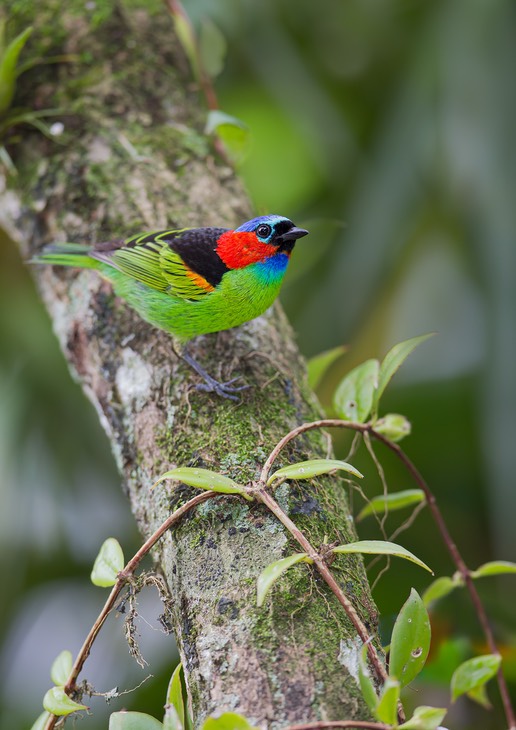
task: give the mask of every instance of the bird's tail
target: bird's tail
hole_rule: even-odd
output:
[[[49,244],[43,250],[31,258],[30,263],[41,264],[59,265],[83,268],[99,268],[99,262],[89,255],[90,246],[86,244],[68,243]]]

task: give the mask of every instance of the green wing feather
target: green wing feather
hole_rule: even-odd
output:
[[[186,265],[179,254],[171,249],[168,241],[187,229],[180,230],[155,232],[156,234],[139,234],[126,240],[123,246],[115,250],[104,252],[94,252],[90,255],[97,259],[109,264],[125,274],[156,290],[172,294],[181,298],[192,300],[200,300],[213,288],[204,288],[190,278],[188,274],[196,276]]]

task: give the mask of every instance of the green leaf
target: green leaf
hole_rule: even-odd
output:
[[[472,578],[477,578],[505,574],[512,574],[516,573],[516,563],[505,561],[492,561],[482,565],[476,570],[471,572]]]
[[[223,143],[234,162],[241,162],[249,150],[250,142],[250,129],[240,120],[219,110],[211,110],[208,115],[205,130],[205,134],[216,134]]]
[[[486,709],[491,709],[492,706],[487,694],[486,685],[481,685],[467,692],[466,696]]]
[[[252,726],[244,716],[231,712],[225,712],[217,718],[209,717],[202,726],[201,730],[259,730],[253,726]]]
[[[396,443],[400,441],[411,433],[411,424],[406,417],[400,414],[390,413],[375,422],[374,427],[375,431]]]
[[[16,83],[16,67],[19,56],[32,31],[32,27],[28,27],[17,36],[7,47],[0,60],[0,114],[4,113],[10,106],[14,96]]]
[[[72,669],[73,664],[73,660],[71,652],[67,650],[63,650],[54,661],[51,668],[51,678],[55,685],[65,685]]]
[[[177,12],[172,12],[175,32],[180,43],[189,61],[194,76],[198,82],[201,76],[200,72],[197,45],[194,31],[189,18],[180,6]]]
[[[125,563],[122,549],[116,538],[107,538],[103,544],[96,559],[90,576],[93,584],[100,587],[109,587],[116,583],[118,574],[123,568]]]
[[[467,660],[458,667],[453,674],[451,682],[452,698],[453,703],[462,694],[469,693],[484,685],[492,678],[496,675],[501,663],[501,656],[497,654],[487,654]]]
[[[389,676],[385,681],[382,690],[375,712],[377,719],[389,725],[396,725],[397,719],[397,711],[400,692],[400,683]]]
[[[155,718],[145,713],[133,711],[120,711],[111,714],[109,720],[109,726],[108,730],[163,730],[163,724]]]
[[[441,724],[447,712],[447,708],[438,708],[427,706],[420,706],[415,709],[411,718],[406,722],[399,726],[399,730],[437,730]]]
[[[214,78],[222,72],[227,51],[227,43],[223,34],[210,18],[203,18],[201,22],[199,45],[199,50],[202,66],[210,78]]]
[[[427,611],[421,598],[413,588],[409,597],[401,609],[394,626],[391,639],[389,661],[389,674],[399,680],[402,686],[409,684],[421,671],[426,661],[430,647],[431,633],[430,623]]]
[[[44,710],[38,717],[29,730],[44,730],[48,719],[50,717],[50,713]]]
[[[353,369],[341,382],[337,388],[334,397],[333,404],[336,412],[340,418],[361,423],[366,421],[372,409],[374,394],[378,385],[379,369],[379,362],[375,359],[370,359]]]
[[[365,644],[361,650],[360,654],[358,672],[360,688],[364,699],[369,708],[374,714],[376,710],[378,702],[378,698],[368,670],[366,659],[367,655],[367,647]]]
[[[375,497],[361,510],[356,519],[359,521],[370,515],[379,513],[392,512],[425,501],[425,496],[423,491],[419,489],[412,489],[391,493],[384,495],[379,495]]]
[[[458,578],[442,577],[438,578],[430,584],[424,592],[422,597],[425,605],[427,606],[431,603],[444,597],[450,593],[457,587],[463,585],[462,580],[459,575]]]
[[[415,563],[432,573],[431,569],[422,561],[409,551],[401,546],[392,542],[375,540],[364,540],[341,545],[333,548],[333,553],[352,553],[375,554],[385,554],[406,559]]]
[[[239,494],[251,502],[252,497],[247,494],[244,487],[238,484],[228,477],[206,469],[200,468],[178,467],[165,473],[154,483],[153,488],[166,479],[172,479],[180,481],[190,486],[219,493],[232,494]]]
[[[180,724],[184,729],[185,723],[185,716],[183,694],[180,676],[182,665],[183,664],[179,663],[173,673],[168,686],[166,704],[173,707]]]
[[[309,386],[313,390],[315,390],[333,363],[347,351],[347,346],[340,345],[332,349],[323,352],[309,359],[307,365]]]
[[[412,338],[399,343],[389,350],[382,362],[380,368],[378,382],[378,387],[375,394],[373,406],[373,411],[377,411],[379,401],[388,384],[399,368],[416,347],[434,335],[435,333],[428,334]]]
[[[312,562],[306,553],[297,553],[269,564],[261,573],[257,580],[257,606],[261,607],[269,591],[282,574],[292,566],[300,562]]]
[[[79,710],[84,710],[88,709],[87,706],[78,703],[72,700],[65,692],[63,687],[59,686],[56,686],[48,690],[43,699],[43,706],[48,712],[58,716],[65,716]]]
[[[359,479],[364,477],[355,467],[344,461],[332,459],[315,459],[296,463],[287,466],[280,469],[271,475],[266,483],[269,485],[275,480],[279,478],[284,478],[300,480],[303,479],[310,479],[316,476],[326,474],[335,470],[342,470],[352,474]]]

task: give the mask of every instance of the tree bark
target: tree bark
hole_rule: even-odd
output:
[[[85,241],[124,237],[135,232],[176,226],[235,225],[252,216],[240,182],[226,165],[215,160],[203,132],[203,106],[164,7],[149,1],[136,11],[133,4],[98,2],[90,11],[82,1],[39,0],[34,18],[27,3],[14,21],[18,30],[32,23],[35,31],[26,57],[67,53],[77,59],[57,66],[39,66],[20,77],[19,104],[63,108],[64,136],[54,141],[28,129],[18,130],[21,139],[8,147],[19,174],[8,179],[0,204],[0,221],[27,256],[52,240]],[[93,403],[109,438],[141,536],[147,538],[176,506],[194,493],[189,488],[149,487],[162,472],[174,466],[199,466],[226,473],[242,484],[255,480],[270,449],[285,433],[302,422],[320,417],[319,407],[307,384],[304,365],[280,306],[236,330],[198,338],[191,351],[211,373],[225,379],[241,374],[251,386],[238,405],[195,390],[196,377],[173,355],[170,336],[150,327],[113,295],[110,286],[95,273],[39,266],[33,272],[69,366]],[[173,602],[172,621],[182,658],[191,708],[196,725],[211,713],[232,710],[246,715],[254,725],[273,728],[314,720],[367,719],[371,717],[359,693],[354,665],[361,643],[332,595],[308,565],[297,566],[284,576],[263,608],[256,608],[256,577],[271,562],[300,549],[264,506],[223,495],[202,505],[159,543],[153,555],[158,570],[163,574]],[[340,543],[355,538],[342,480],[331,478],[284,484],[275,492],[278,501],[317,547],[327,537]],[[339,581],[374,634],[376,613],[359,557],[337,558]],[[280,463],[328,455],[327,439],[312,432],[298,439],[283,455]]]

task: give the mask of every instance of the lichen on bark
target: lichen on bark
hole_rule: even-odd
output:
[[[7,181],[9,198],[0,202],[0,217],[26,256],[51,240],[91,241],[176,225],[234,225],[250,217],[251,211],[240,181],[226,165],[215,159],[203,134],[204,109],[167,15],[159,3],[99,2],[88,12],[84,3],[41,0],[37,5],[19,0],[13,4],[13,25],[34,24],[32,52],[73,54],[74,59],[53,68],[39,66],[21,78],[18,101],[65,109],[63,141],[55,142],[25,129],[10,150],[20,173]],[[200,466],[217,470],[245,483],[255,480],[270,449],[290,429],[321,414],[306,381],[304,365],[280,306],[236,330],[197,338],[192,352],[212,373],[223,378],[241,374],[251,386],[238,405],[195,390],[193,374],[173,356],[169,335],[151,328],[114,296],[110,287],[94,273],[38,268],[33,271],[69,365],[94,405],[110,441],[141,534],[147,538],[188,493],[188,489],[148,488],[159,474],[174,466]],[[263,609],[255,606],[256,577],[267,564],[297,549],[289,535],[261,505],[244,503],[237,497],[220,496],[205,504],[164,537],[153,553],[173,598],[173,623],[184,666],[195,723],[214,712],[235,709],[263,728],[319,719],[369,718],[353,675],[338,661],[343,642],[354,642],[355,633],[333,597],[310,566],[296,566],[282,580]],[[310,482],[285,484],[277,490],[277,499],[316,546],[328,539],[346,542],[354,533],[341,479],[325,477]],[[338,576],[365,623],[375,632],[375,612],[360,558],[340,556]],[[283,452],[281,462],[326,456],[327,443],[320,433],[306,433]]]

